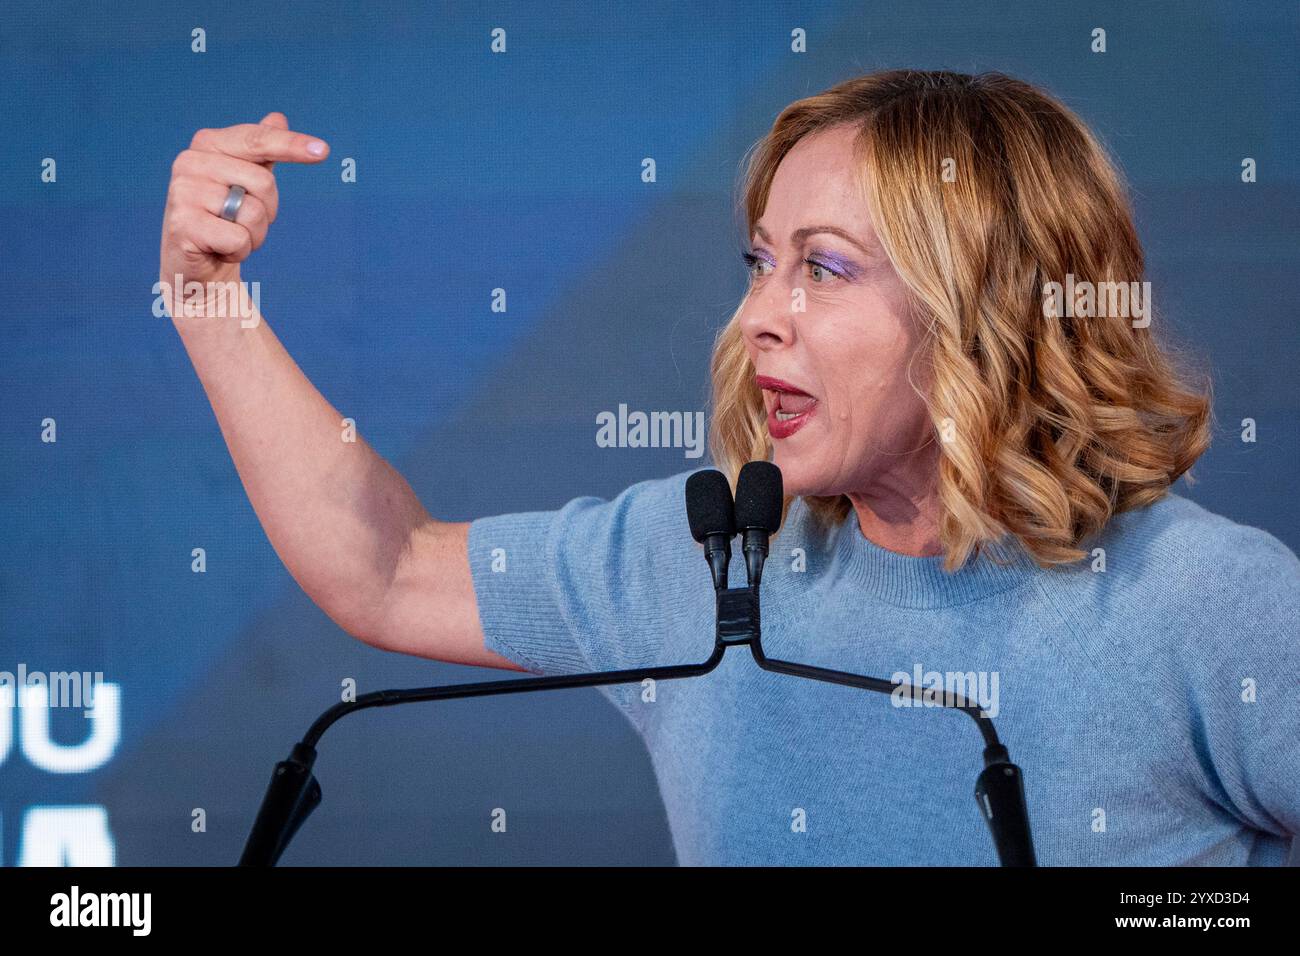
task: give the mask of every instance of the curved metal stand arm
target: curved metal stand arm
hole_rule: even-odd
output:
[[[761,646],[757,588],[718,589],[717,630],[713,653],[702,663],[577,674],[500,680],[373,692],[329,708],[312,725],[286,761],[278,763],[238,865],[245,866],[274,866],[300,825],[321,801],[321,790],[311,771],[316,755],[316,747],[326,730],[342,717],[360,710],[406,703],[550,690],[699,677],[715,669],[729,647],[747,645],[761,669],[893,695],[901,692],[920,702],[932,701],[934,692],[908,684],[766,657]],[[979,708],[958,695],[943,695],[940,706],[960,710],[975,720],[985,742],[984,759],[986,765],[977,782],[975,794],[1003,866],[1036,866],[1020,769],[1010,762],[1006,749],[999,741],[992,722]]]

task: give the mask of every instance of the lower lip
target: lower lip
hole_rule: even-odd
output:
[[[767,422],[770,435],[774,439],[782,439],[790,437],[803,427],[810,418],[814,415],[818,404],[813,404],[808,410],[792,418],[781,420],[777,418],[775,409],[769,411]]]

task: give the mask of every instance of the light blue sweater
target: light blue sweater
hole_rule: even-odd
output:
[[[949,576],[937,558],[906,557],[878,547],[862,535],[854,516],[829,533],[819,535],[802,500],[795,500],[774,545],[762,582],[762,642],[769,657],[934,686],[935,675],[963,675],[971,683],[946,685],[981,701],[1024,776],[1040,865],[1282,864],[1300,824],[1300,560],[1277,539],[1170,494],[1153,506],[1117,516],[1093,546],[1104,549],[1104,572],[1096,559],[1067,570],[1041,570],[1026,557],[1005,569],[984,558]],[[649,749],[680,864],[997,865],[993,844],[971,793],[982,764],[982,740],[968,715],[933,707],[896,707],[890,696],[761,671],[744,647],[729,649],[717,669],[705,677],[602,689],[634,725]],[[704,661],[714,646],[714,599],[709,573],[684,517],[685,473],[633,485],[610,502],[584,496],[555,511],[486,516],[471,524],[468,550],[487,647],[540,674],[560,674]],[[743,559],[732,558],[732,585],[744,583]]]

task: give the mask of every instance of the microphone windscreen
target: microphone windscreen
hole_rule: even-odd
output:
[[[755,460],[744,464],[738,477],[735,504],[735,524],[738,529],[760,528],[774,534],[780,526],[783,499],[783,484],[780,469],[772,462]]]
[[[722,533],[731,536],[735,534],[735,526],[732,493],[728,482],[721,472],[711,469],[693,473],[688,477],[685,489],[686,507],[691,533],[695,540],[702,543],[708,534]]]

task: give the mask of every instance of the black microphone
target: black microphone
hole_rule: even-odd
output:
[[[735,506],[735,528],[742,535],[749,587],[758,588],[768,552],[770,534],[775,533],[780,526],[783,503],[783,483],[780,469],[771,462],[755,460],[747,463],[741,469],[737,484]]]
[[[693,539],[705,545],[705,555],[710,567],[715,590],[726,590],[728,567],[731,556],[731,539],[736,533],[731,489],[724,475],[719,471],[710,469],[691,474],[687,479],[685,493],[688,521]]]

